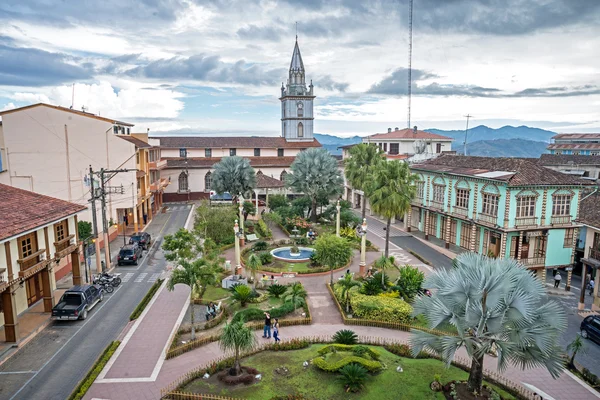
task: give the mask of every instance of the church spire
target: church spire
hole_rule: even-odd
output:
[[[294,49],[290,66],[290,74],[292,74],[292,72],[300,72],[304,73],[305,72],[303,63],[298,44],[297,37],[296,35],[296,40]]]

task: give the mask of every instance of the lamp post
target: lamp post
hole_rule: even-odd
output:
[[[235,241],[234,240],[235,246],[235,258],[236,266],[235,273],[233,274],[237,275],[241,266],[240,244],[240,237],[242,233],[238,224],[238,221],[236,220],[234,225]]]
[[[340,212],[341,208],[339,200],[337,200],[336,211],[337,209],[336,222],[336,236],[339,237],[340,237]]]
[[[239,220],[240,222],[240,231],[243,232],[244,230],[244,223],[243,206],[243,202],[245,201],[242,194],[240,192],[238,199]],[[243,235],[240,238],[242,247],[245,243],[244,237]]]
[[[361,225],[357,230],[359,237],[361,237],[361,251],[359,269],[359,274],[364,277],[366,265],[366,242],[367,228],[366,217]]]

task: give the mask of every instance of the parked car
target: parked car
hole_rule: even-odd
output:
[[[151,235],[148,233],[144,232],[140,232],[140,233],[135,234],[130,237],[129,244],[137,244],[145,250],[146,250],[150,247],[151,241]]]
[[[81,285],[79,286],[75,286],[65,292],[57,304],[52,308],[52,319],[59,320],[75,320],[80,319],[84,320],[88,317],[88,312],[98,303],[103,300],[104,295],[102,289],[95,285]]]
[[[582,337],[591,339],[595,341],[600,341],[600,316],[595,315],[591,315],[582,320],[580,328]]]
[[[142,256],[143,251],[141,247],[136,244],[124,245],[120,250],[117,258],[117,262],[118,266],[126,264],[130,264],[137,265],[139,260]]]

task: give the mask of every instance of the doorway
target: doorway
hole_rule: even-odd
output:
[[[32,305],[43,298],[43,290],[41,273],[37,273],[25,281],[27,299],[28,307]]]

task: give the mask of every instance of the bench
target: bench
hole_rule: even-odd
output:
[[[207,311],[205,315],[207,321],[209,320],[212,315],[213,319],[218,315],[221,310],[221,306],[222,302],[220,300],[219,302],[215,307],[214,312],[214,316],[209,310],[207,305]]]
[[[249,242],[257,241],[260,239],[255,235],[257,234],[248,234],[250,235],[246,235],[246,240]]]

